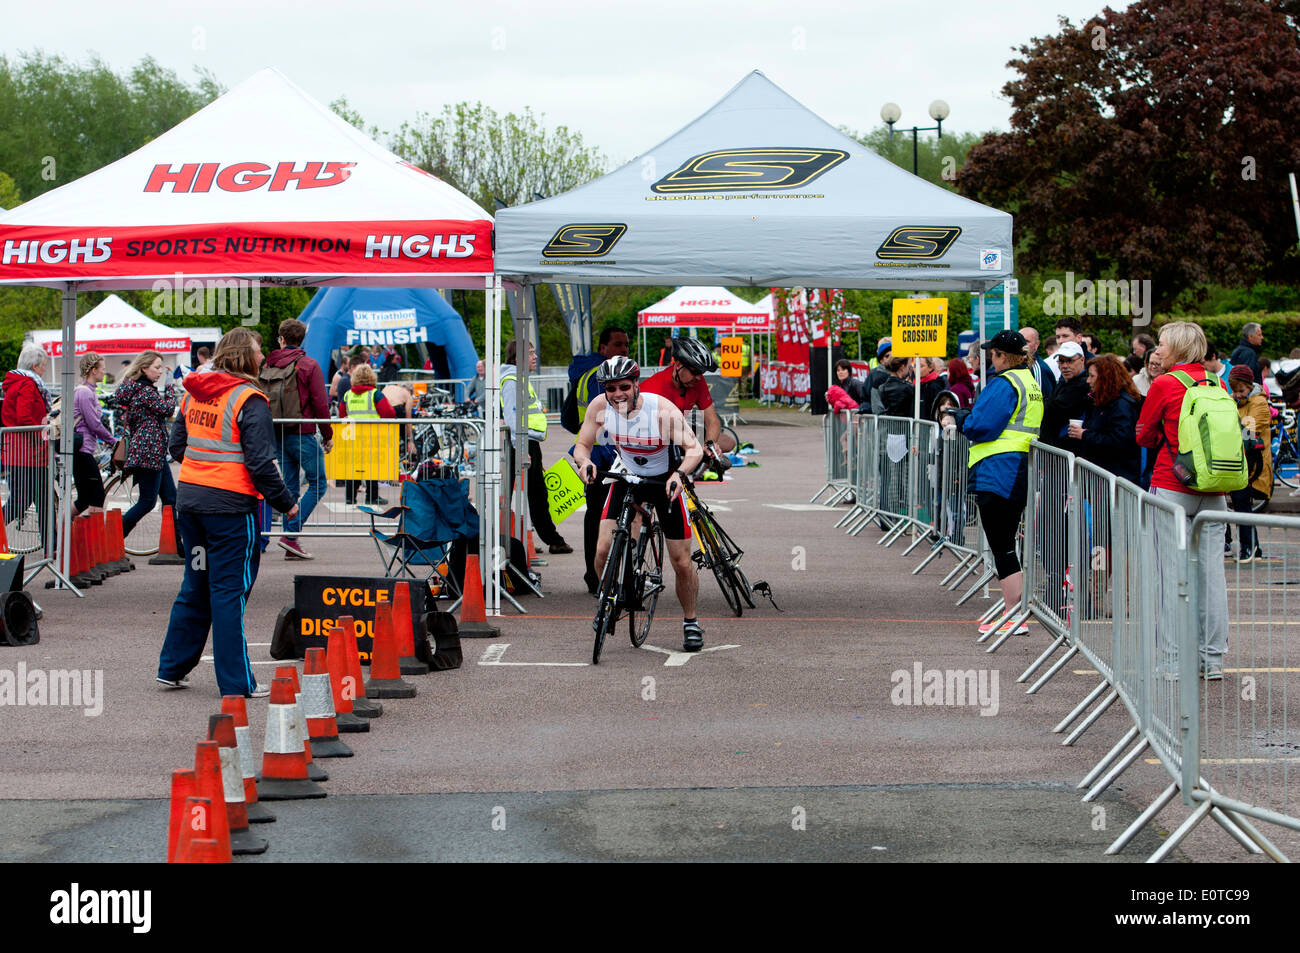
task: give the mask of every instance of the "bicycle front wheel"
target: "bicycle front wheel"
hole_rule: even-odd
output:
[[[606,637],[613,631],[618,620],[618,598],[625,556],[626,536],[622,531],[616,531],[613,538],[598,593],[598,608],[593,624],[595,635],[592,659],[593,665],[598,664],[600,656]]]
[[[644,620],[638,629],[633,614],[629,611],[629,634],[632,646],[640,648],[646,640],[655,612],[659,595],[664,589],[663,578],[664,533],[660,525],[656,522],[642,532],[638,548],[638,556],[634,579],[634,605],[639,605],[644,612]]]

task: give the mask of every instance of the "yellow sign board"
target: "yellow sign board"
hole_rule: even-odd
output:
[[[739,336],[733,337],[724,337],[720,339],[720,375],[724,377],[739,378],[742,373],[743,351],[743,338]]]
[[[922,299],[893,299],[891,346],[892,355],[896,357],[946,357],[948,329],[947,298],[926,298]]]
[[[334,444],[331,452],[325,455],[326,478],[330,480],[351,479],[397,482],[399,470],[399,426],[361,423],[345,419],[343,423],[334,426]]]
[[[568,518],[585,503],[585,485],[571,463],[569,456],[564,456],[544,472],[544,484],[548,499],[548,509],[553,522],[557,525]]]

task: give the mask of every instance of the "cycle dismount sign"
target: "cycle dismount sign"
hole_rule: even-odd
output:
[[[893,357],[946,357],[948,316],[947,309],[949,301],[945,298],[924,298],[920,299],[893,299],[891,346]]]

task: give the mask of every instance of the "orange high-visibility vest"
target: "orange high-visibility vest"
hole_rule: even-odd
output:
[[[182,406],[187,432],[187,445],[179,476],[181,482],[213,487],[259,497],[245,464],[237,418],[247,400],[254,397],[267,400],[263,392],[249,384],[241,384],[224,393],[211,402],[201,401],[188,393]]]

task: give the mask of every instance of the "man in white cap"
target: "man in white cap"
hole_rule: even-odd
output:
[[[1047,443],[1059,446],[1066,433],[1070,419],[1082,419],[1090,403],[1089,388],[1085,371],[1086,358],[1083,348],[1077,341],[1067,341],[1060,345],[1055,356],[1060,374],[1060,378],[1049,397],[1044,400],[1044,410],[1040,433],[1040,439]]]

